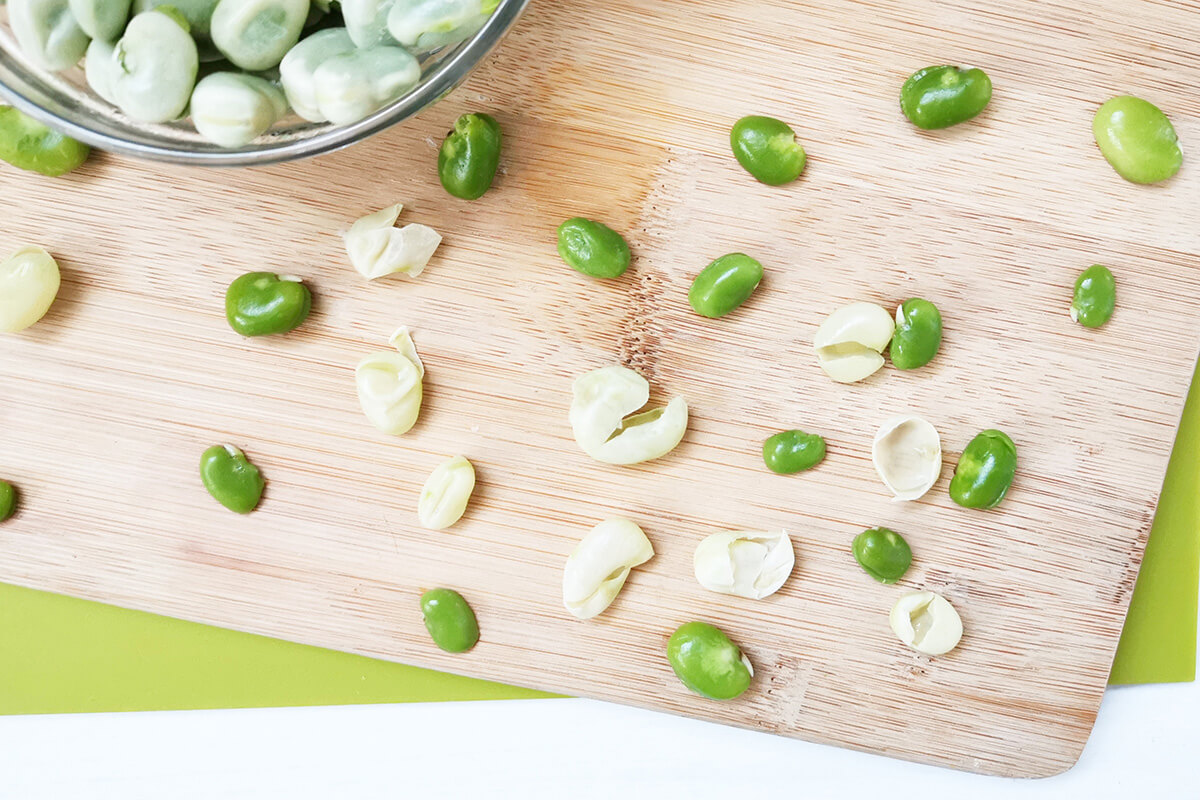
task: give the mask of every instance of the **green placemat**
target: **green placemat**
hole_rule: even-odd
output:
[[[0,714],[215,708],[550,697],[542,693],[277,640],[0,584]],[[1194,680],[1195,670],[1198,568],[1200,555],[1200,391],[1196,383],[1190,393],[1151,536],[1110,680],[1120,684]]]

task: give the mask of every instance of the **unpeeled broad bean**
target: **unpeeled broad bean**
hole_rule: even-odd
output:
[[[332,57],[320,64],[313,72],[315,99],[320,114],[334,124],[345,125],[363,119],[401,96],[418,83],[421,74],[420,65],[410,53],[402,48],[391,45],[360,49]]]
[[[1116,295],[1115,279],[1108,267],[1098,264],[1094,264],[1080,274],[1075,284],[1073,300],[1070,309],[1070,315],[1073,320],[1086,327],[1095,328],[1104,325],[1111,317],[1115,309]]]
[[[236,148],[248,144],[261,135],[286,114],[288,106],[283,92],[272,83],[258,76],[231,72],[219,72],[208,75],[198,82],[191,97],[190,110],[193,123],[200,134],[210,141],[223,147]]]
[[[952,500],[961,506],[972,508],[992,508],[1003,500],[1014,479],[1017,462],[1016,446],[1010,437],[998,430],[990,429],[977,434],[963,451],[948,489]]]
[[[18,44],[25,55],[42,68],[55,71],[66,70],[76,65],[87,49],[89,38],[79,25],[69,6],[69,0],[7,0],[8,20]]]
[[[781,185],[796,180],[804,170],[806,163],[805,149],[797,142],[793,129],[780,120],[770,117],[753,115],[740,118],[731,129],[730,138],[731,148],[739,164],[756,179],[767,185]]]
[[[9,332],[21,331],[39,321],[49,309],[54,301],[60,286],[60,272],[57,263],[50,254],[41,247],[27,246],[19,249],[0,264],[0,331]]]
[[[880,527],[866,530],[857,535],[852,543],[852,554],[865,572],[880,583],[891,584],[899,580],[907,571],[911,564],[912,554],[910,547],[903,537],[888,528]]]
[[[708,623],[693,621],[681,625],[669,638],[667,648],[668,661],[676,675],[688,689],[709,699],[726,700],[738,697],[749,687],[753,674],[753,667],[749,660],[722,630]]]
[[[113,42],[120,36],[128,20],[131,6],[131,0],[69,0],[69,6],[77,22],[87,35],[94,39]]]
[[[730,253],[715,260],[702,270],[694,280],[688,294],[689,303],[696,313],[709,318],[719,318],[731,312],[747,300],[759,285],[763,276],[763,266],[756,260],[742,253]]]
[[[889,352],[893,365],[902,370],[916,369],[929,363],[938,352],[942,339],[943,327],[940,312],[934,304],[921,298],[910,298],[897,307],[895,317],[896,327],[889,348]]]
[[[18,500],[18,496],[16,488],[9,482],[4,480],[0,480],[0,522],[4,522],[13,516],[16,512]]]
[[[225,306],[228,323],[239,334],[249,337],[285,333],[298,327],[307,317],[311,308],[311,293],[299,278],[279,275],[269,272],[251,272],[234,279],[226,291]]]
[[[211,21],[212,17],[219,0],[133,0],[133,10],[136,15],[162,6],[171,6],[182,15],[187,22],[193,36],[203,40],[209,40]]]
[[[460,653],[471,649],[479,641],[479,629],[477,619],[473,610],[461,594],[453,590],[444,588],[435,588],[421,594],[420,603],[425,626],[435,644],[444,651],[452,653]]]
[[[916,126],[923,129],[941,129],[969,120],[984,110],[992,97],[992,83],[987,74],[979,68],[963,68],[947,65],[925,67],[914,73],[905,81],[900,94],[900,105],[905,116]]]
[[[243,452],[231,445],[216,445],[205,450],[201,457],[200,468],[202,482],[210,495],[226,508],[240,514],[247,514],[254,510],[260,501],[265,486],[265,482],[258,468],[250,462]]]
[[[75,169],[85,161],[90,153],[89,147],[41,123],[13,107],[0,107],[0,158],[18,168],[53,177],[61,176]]]
[[[464,456],[454,456],[434,469],[422,488],[418,502],[418,518],[423,527],[433,530],[442,530],[455,524],[463,515],[475,486],[475,472],[472,464]]]
[[[394,0],[391,4],[387,19],[388,31],[393,38],[403,46],[416,49],[431,49],[460,41],[468,37],[480,28],[499,4],[499,0]]]
[[[140,121],[160,123],[176,119],[184,113],[194,87],[199,64],[196,43],[185,27],[186,23],[171,6],[163,6],[158,9],[141,13],[132,19],[110,56],[115,61],[115,68],[110,68],[111,82],[109,89],[118,106],[129,116]]]
[[[448,193],[460,199],[473,200],[482,196],[491,186],[498,168],[503,138],[499,123],[492,117],[483,113],[470,113],[459,117],[441,145],[438,158],[438,172],[440,181]]]
[[[396,43],[388,32],[387,21],[389,12],[395,0],[341,0],[339,5],[346,30],[356,46],[361,48],[392,44]]]
[[[1118,174],[1130,182],[1141,184],[1150,184],[1168,180],[1180,170],[1183,158],[1176,131],[1166,114],[1153,104],[1141,98],[1126,95],[1112,98],[1098,109],[1093,120],[1093,134],[1099,148],[1106,159]]]
[[[614,278],[624,274],[631,262],[630,248],[622,236],[605,224],[580,217],[574,217],[563,222],[557,229],[557,250],[564,262],[580,273],[595,278]]]
[[[308,36],[291,49],[284,57],[279,66],[281,83],[290,105],[298,115],[309,121],[322,122],[327,120],[318,107],[314,74],[318,66],[335,57],[353,52],[356,47],[345,27],[320,30]]]
[[[210,33],[214,44],[229,61],[245,70],[258,71],[269,69],[278,65],[290,48],[297,44],[310,8],[310,0],[220,0],[212,13]]]
[[[809,434],[801,430],[794,429],[777,433],[765,440],[763,447],[763,458],[767,467],[778,474],[791,474],[813,468],[823,460],[826,454],[826,442],[822,436],[815,434]]]

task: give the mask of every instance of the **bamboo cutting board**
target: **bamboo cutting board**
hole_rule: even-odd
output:
[[[1046,776],[1073,765],[1095,720],[1197,351],[1200,283],[1200,180],[1189,166],[1164,187],[1134,187],[1115,176],[1090,141],[1091,112],[1113,93],[1136,92],[1170,113],[1185,144],[1200,141],[1200,3],[737,2],[575,4],[541,0],[465,87],[415,121],[346,151],[311,162],[240,171],[186,170],[99,156],[73,176],[52,182],[5,169],[0,250],[36,241],[60,257],[65,283],[43,323],[0,341],[0,472],[24,489],[21,514],[0,528],[0,580],[309,643],[560,692],[592,696],[927,762],[1003,775]],[[656,401],[684,393],[693,411],[689,435],[668,458],[627,469],[593,463],[574,445],[566,417],[573,377],[618,362],[650,378]],[[911,295],[933,299],[947,321],[943,351],[930,367],[906,374],[889,367],[859,385],[834,385],[817,368],[809,342],[823,316],[852,299],[895,305]],[[561,608],[562,561],[593,523],[615,514],[639,521],[658,550],[604,616],[580,623]],[[690,575],[694,544],[717,529],[785,527],[794,535],[798,568],[780,593],[758,602],[706,593]],[[401,439],[376,433],[357,408],[352,366],[406,323],[428,368],[422,420]],[[447,238],[424,276],[365,283],[346,263],[339,234],[354,218],[396,201]],[[715,703],[690,695],[673,676],[663,653],[669,632],[688,619],[714,621],[742,645],[757,668],[753,688],[735,702]],[[939,62],[983,65],[997,86],[992,106],[976,121],[938,134],[914,131],[897,111],[897,88],[912,69]],[[948,463],[935,489],[918,503],[894,504],[870,467],[870,442],[877,425],[899,411],[925,415],[941,432]],[[224,286],[252,268],[301,274],[317,297],[308,324],[286,336],[244,341],[229,331],[221,312]],[[488,109],[504,124],[507,150],[496,188],[474,204],[448,198],[435,180],[436,145],[456,114]],[[1011,496],[995,511],[961,510],[945,494],[956,455],[977,430],[995,426],[1013,435],[1022,460]],[[747,112],[789,119],[811,155],[805,177],[783,189],[755,184],[728,155],[727,129]],[[601,218],[627,234],[637,256],[627,276],[605,284],[581,278],[556,259],[553,228],[572,214]],[[886,624],[890,605],[912,587],[940,590],[960,609],[967,632],[956,652],[931,660],[901,646]],[[699,319],[685,303],[690,278],[713,257],[737,249],[761,259],[768,274],[755,298],[726,320]],[[218,441],[243,447],[270,481],[261,509],[239,518],[211,501],[197,479],[199,453]],[[465,519],[446,533],[416,527],[415,496],[431,468],[455,452],[476,463],[480,483]],[[465,656],[438,652],[421,626],[417,594],[438,584],[459,588],[477,609],[484,638]],[[882,524],[907,536],[917,559],[901,586],[883,587],[864,575],[847,551],[856,532]],[[1109,264],[1120,281],[1118,311],[1106,328],[1085,331],[1066,316],[1074,276],[1092,262]],[[813,473],[779,477],[765,472],[758,449],[768,433],[790,426],[825,434],[830,457]]]

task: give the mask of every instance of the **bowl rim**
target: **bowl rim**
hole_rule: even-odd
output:
[[[217,167],[258,166],[279,163],[337,151],[376,134],[414,115],[443,97],[461,83],[500,41],[531,0],[502,0],[485,25],[451,55],[423,75],[421,81],[412,91],[364,119],[345,126],[329,127],[313,136],[302,139],[229,150],[192,150],[182,146],[158,145],[124,139],[86,125],[86,113],[70,118],[56,114],[42,107],[18,88],[0,81],[0,97],[30,116],[99,150],[155,161],[184,165]]]

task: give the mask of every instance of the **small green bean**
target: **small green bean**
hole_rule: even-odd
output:
[[[756,179],[767,185],[781,185],[796,180],[804,170],[806,163],[806,154],[804,149],[796,140],[793,129],[780,120],[769,117],[751,115],[739,119],[731,129],[730,140],[732,150],[739,164]]]
[[[502,133],[498,122],[488,114],[473,113],[460,116],[445,139],[439,151],[438,162],[438,172],[441,183],[448,193],[460,199],[473,200],[482,196],[491,186],[499,164],[502,141]]]
[[[246,514],[254,510],[261,499],[265,483],[258,468],[238,449],[230,445],[216,445],[205,450],[201,457],[200,466],[201,479],[209,494],[226,508],[237,513]]]
[[[17,508],[18,496],[16,488],[9,482],[4,480],[0,480],[0,523],[10,518],[15,514]]]
[[[86,160],[90,152],[90,147],[46,126],[13,107],[0,107],[0,158],[18,168],[54,177],[71,172]]]
[[[763,266],[756,260],[742,253],[730,253],[715,260],[702,270],[694,280],[688,294],[689,303],[698,314],[710,318],[719,318],[729,313],[746,301],[758,286],[763,276]]]
[[[892,362],[898,369],[909,370],[921,367],[929,363],[938,352],[942,339],[942,318],[935,305],[921,298],[911,298],[897,307],[895,332],[890,344],[890,354]]]
[[[1115,280],[1110,270],[1099,264],[1095,264],[1082,272],[1076,281],[1073,300],[1070,309],[1071,318],[1085,327],[1094,328],[1102,326],[1111,318],[1115,307],[1116,297]]]
[[[563,261],[580,273],[595,278],[618,278],[628,269],[631,259],[630,248],[621,235],[602,223],[580,217],[574,217],[563,222],[557,229],[558,242],[557,249]]]
[[[226,316],[231,327],[242,336],[258,336],[288,332],[299,326],[307,317],[311,308],[311,293],[299,278],[278,275],[270,272],[255,272],[242,275],[233,281],[227,289],[225,301]]]
[[[434,642],[442,650],[453,653],[461,653],[470,649],[479,641],[479,629],[476,617],[471,607],[458,592],[444,588],[437,588],[426,591],[421,595],[420,602],[425,626]]]
[[[826,454],[826,443],[822,436],[815,434],[809,434],[797,429],[793,429],[774,434],[765,441],[763,447],[763,459],[769,469],[780,474],[791,474],[813,468],[823,460]]]
[[[948,489],[952,500],[961,506],[972,508],[992,508],[1003,500],[1013,481],[1017,464],[1017,454],[1015,445],[1011,438],[999,430],[989,429],[977,434],[963,451]]]
[[[965,69],[948,65],[925,67],[914,73],[905,81],[900,94],[900,106],[905,115],[916,127],[924,129],[941,129],[969,120],[983,111],[990,101],[992,94],[992,82],[983,70],[976,68]]]
[[[1133,183],[1150,184],[1168,180],[1180,170],[1183,158],[1175,129],[1166,114],[1150,102],[1137,97],[1125,95],[1112,98],[1097,110],[1092,125],[1094,137],[1103,155],[1120,176]]]
[[[866,530],[856,536],[852,544],[852,553],[862,568],[874,579],[885,584],[896,583],[905,573],[911,564],[912,556],[910,547],[903,537],[888,528],[880,527]]]
[[[669,638],[667,649],[668,660],[678,678],[690,690],[709,699],[724,700],[736,698],[748,688],[754,672],[749,661],[723,631],[710,624],[695,621],[681,625]]]

